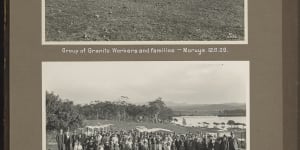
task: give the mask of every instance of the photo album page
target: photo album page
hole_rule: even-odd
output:
[[[298,150],[298,128],[297,75],[298,53],[291,51],[296,42],[296,27],[285,24],[293,19],[292,12],[296,9],[296,5],[278,0],[70,0],[9,0],[8,8],[9,18],[9,51],[7,59],[9,68],[7,72],[7,131],[6,148],[10,150],[218,150]]]

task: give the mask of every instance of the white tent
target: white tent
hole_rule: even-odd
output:
[[[95,129],[102,129],[107,128],[113,125],[114,124],[104,124],[102,125],[90,126],[86,126],[86,128]]]
[[[140,132],[154,132],[161,131],[170,132],[174,132],[172,131],[167,129],[159,128],[153,128],[149,129],[143,126],[136,126],[136,130],[138,130]]]
[[[107,131],[109,127],[113,125],[114,124],[103,124],[103,125],[89,126],[85,126],[86,130],[87,128],[87,133],[85,134],[89,135],[93,133],[94,132],[96,131],[94,130],[106,130]],[[89,132],[89,130],[92,130],[92,132]]]

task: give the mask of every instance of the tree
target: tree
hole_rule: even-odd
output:
[[[78,109],[79,108],[74,105],[72,101],[66,100],[61,100],[61,98],[53,93],[49,93],[47,90],[46,95],[46,126],[47,130],[57,130],[63,128],[65,129],[68,128],[72,129],[80,127],[82,124],[82,118],[79,113]]]
[[[171,121],[173,116],[173,112],[172,109],[165,107],[163,107],[159,116],[159,117],[164,123],[165,121],[170,122]]]
[[[157,123],[158,121],[158,117],[160,114],[162,110],[165,106],[165,103],[163,102],[161,97],[158,97],[156,100],[149,102],[149,107],[150,105],[149,109],[152,114],[154,114],[154,123]]]
[[[225,123],[223,122],[220,124],[223,126],[221,126],[224,130],[225,126]]]
[[[220,123],[214,122],[213,123],[215,128],[217,128],[219,124]]]
[[[116,106],[117,113],[118,117],[118,121],[125,120],[126,120],[126,108],[128,105],[128,103],[126,102],[129,98],[126,96],[121,96],[119,100],[120,101],[115,102]]]
[[[228,124],[232,129],[232,126],[236,123],[232,120],[230,120],[227,122],[227,126]]]
[[[149,121],[151,120],[156,123],[161,122],[168,122],[172,121],[174,114],[172,109],[168,108],[165,104],[160,97],[155,100],[150,102],[146,105],[138,105],[127,103],[128,97],[126,96],[121,96],[117,101],[103,100],[94,100],[87,104],[81,105],[74,105],[72,101],[68,100],[62,100],[57,94],[47,92],[46,102],[47,108],[47,129],[57,129],[62,127],[71,126],[77,127],[81,124],[83,119],[92,120],[97,120],[101,119],[110,120],[125,121],[130,120]]]
[[[129,117],[130,115],[131,119],[136,121],[139,120],[140,115],[141,116],[143,116],[147,113],[144,111],[147,111],[146,108],[145,104],[144,106],[139,106],[131,104],[128,104],[127,108],[126,106],[126,111]]]
[[[203,122],[204,127],[208,127],[209,123],[207,122]]]
[[[236,122],[235,121],[234,126],[235,128],[239,128],[240,125],[242,125],[242,123]]]
[[[241,124],[243,127],[244,130],[246,126],[246,124],[245,123],[241,123]]]

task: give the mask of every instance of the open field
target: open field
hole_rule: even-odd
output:
[[[45,31],[46,41],[209,41],[213,40],[218,41],[239,41],[244,39],[244,0],[45,0]]]

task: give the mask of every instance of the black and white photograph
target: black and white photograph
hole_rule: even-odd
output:
[[[53,44],[146,44],[248,44],[248,15],[247,0],[42,0],[42,45]]]
[[[128,61],[93,61],[89,62],[42,62],[42,74],[43,150],[250,150],[249,144],[250,138],[250,108],[249,61]]]

